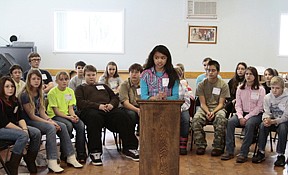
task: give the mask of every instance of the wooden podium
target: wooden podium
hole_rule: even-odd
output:
[[[179,149],[181,106],[184,102],[183,100],[163,100],[159,101],[147,100],[141,100],[137,101],[140,106],[141,115],[140,118],[140,151],[139,174],[142,175],[179,175]]]

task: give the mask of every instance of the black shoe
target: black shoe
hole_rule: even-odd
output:
[[[202,147],[198,148],[197,147],[196,154],[199,155],[204,155],[205,153],[205,148],[200,148]]]
[[[280,155],[276,157],[278,158],[277,159],[274,164],[276,166],[282,167],[285,166],[286,162],[285,161],[285,156],[284,155]]]
[[[211,155],[212,156],[221,156],[223,154],[222,150],[214,148],[213,150],[212,148]]]
[[[239,155],[236,160],[237,163],[243,163],[247,161],[248,159],[248,158],[242,155]]]
[[[86,163],[87,155],[86,153],[77,153],[77,158],[75,159],[77,159],[79,163],[84,164],[82,163]]]
[[[98,152],[100,153],[90,153],[90,155],[89,155],[93,165],[99,166],[103,165],[102,160],[101,156],[102,158],[102,153]]]
[[[187,155],[187,148],[180,148],[180,155]]]
[[[257,154],[255,154],[257,155],[253,157],[252,160],[253,163],[260,163],[264,161],[265,159],[265,154],[262,153],[258,150]]]
[[[135,149],[129,149],[127,150],[123,150],[122,152],[126,157],[131,159],[135,161],[139,161],[139,151]]]
[[[231,154],[226,152],[225,154],[221,155],[221,160],[229,160],[234,158],[234,154]]]
[[[27,168],[29,171],[29,172],[34,174],[37,173],[37,167],[35,161],[38,154],[38,152],[32,152],[28,150],[27,154],[23,157],[25,162],[27,166]]]

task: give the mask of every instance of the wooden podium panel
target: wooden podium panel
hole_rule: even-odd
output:
[[[184,101],[180,100],[163,100],[159,101],[145,100],[139,100],[138,103],[140,106],[141,115],[140,116],[140,151],[139,174],[142,175],[179,175],[179,150],[180,128],[181,106]]]

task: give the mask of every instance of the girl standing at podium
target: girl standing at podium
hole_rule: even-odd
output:
[[[167,47],[163,45],[158,45],[151,51],[148,58],[146,62],[145,70],[141,74],[140,86],[141,90],[141,99],[148,100],[179,100],[179,78],[172,64],[172,60],[171,55]]]

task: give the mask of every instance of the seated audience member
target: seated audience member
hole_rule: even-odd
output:
[[[75,70],[71,70],[69,73],[69,75],[70,79],[71,79],[78,74],[77,73]]]
[[[180,155],[187,155],[187,146],[189,131],[189,124],[190,120],[189,109],[191,104],[190,99],[191,99],[191,95],[189,93],[188,88],[184,85],[180,83],[179,84],[179,99],[185,101],[181,107],[181,111],[180,128]],[[175,69],[181,81],[182,78],[180,77],[183,77],[183,73],[180,67],[175,67]]]
[[[66,126],[63,122],[54,121],[46,115],[45,111],[44,102],[44,96],[42,88],[42,76],[39,70],[33,70],[33,69],[28,72],[27,79],[25,87],[20,95],[20,99],[24,110],[23,117],[28,125],[38,128],[42,134],[46,134],[46,153],[48,161],[48,168],[54,172],[57,173],[64,171],[57,162],[58,155],[57,154],[57,150],[56,133],[60,139],[60,145],[62,152],[63,150],[64,157],[67,157],[67,164],[71,165],[76,168],[84,167],[76,159],[75,152]]]
[[[177,62],[176,67],[179,67],[183,73],[181,76],[181,79],[185,79],[185,69],[183,64],[182,63],[178,63]]]
[[[57,87],[53,87],[48,94],[48,106],[47,113],[49,117],[56,121],[63,122],[66,126],[71,138],[72,136],[73,127],[76,131],[76,141],[75,145],[77,154],[77,160],[81,163],[85,163],[87,158],[86,150],[85,145],[85,126],[84,124],[75,113],[73,108],[76,104],[76,100],[74,92],[71,88],[67,87],[69,80],[69,76],[67,72],[57,72],[56,79]],[[61,154],[60,158],[65,159]]]
[[[244,137],[240,152],[236,160],[237,163],[242,163],[246,162],[248,158],[249,148],[253,141],[255,129],[261,123],[263,111],[263,103],[265,94],[265,90],[260,84],[258,78],[258,73],[256,68],[252,67],[248,67],[245,72],[245,78],[243,83],[237,88],[236,97],[236,103],[235,107],[236,111],[236,115],[235,115],[228,120],[226,135],[226,153],[221,156],[221,160],[228,160],[234,158],[235,142],[235,137],[234,135],[235,131],[235,127],[240,126],[245,127]]]
[[[20,65],[14,64],[16,65],[11,66],[10,69],[10,75],[12,78],[16,86],[15,88],[16,88],[16,96],[17,98],[19,94],[24,87],[25,85],[25,83],[22,79],[21,81],[23,69],[22,68]]]
[[[209,122],[213,122],[214,132],[213,148],[211,154],[213,156],[220,156],[223,152],[225,144],[225,130],[227,122],[226,114],[224,109],[224,105],[225,99],[230,97],[229,88],[226,82],[219,78],[218,79],[218,75],[220,70],[220,66],[218,62],[214,60],[208,62],[207,69],[207,79],[204,79],[198,86],[196,90],[196,94],[199,98],[200,102],[200,108],[196,112],[192,120],[192,130],[195,132],[193,137],[197,148],[196,152],[199,156],[205,154],[205,150],[207,146],[207,142],[205,138],[205,132],[202,128],[206,125],[207,119]]]
[[[70,79],[69,84],[68,86],[75,91],[76,87],[84,82],[85,82],[84,76],[83,73],[83,68],[85,67],[86,63],[82,61],[79,61],[75,63],[75,67],[77,74],[77,75],[72,78],[70,75],[71,81]]]
[[[87,127],[88,144],[88,149],[93,166],[94,165],[102,165],[102,154],[103,152],[101,138],[102,128],[105,127],[114,132],[118,132],[122,140],[123,148],[123,154],[128,158],[130,158],[135,161],[139,161],[138,144],[138,140],[134,134],[135,129],[133,127],[132,121],[126,112],[118,108],[119,103],[119,99],[117,95],[105,84],[100,84],[96,83],[97,70],[94,66],[90,65],[86,65],[84,68],[84,75],[86,83],[80,85],[76,87],[75,93],[77,101],[77,107],[81,114],[80,117],[83,121]]]
[[[145,70],[142,72],[140,80],[141,95],[141,99],[148,100],[179,100],[179,78],[172,64],[172,58],[170,52],[166,46],[162,45],[159,45],[154,47],[150,53],[146,63]]]
[[[33,127],[27,126],[25,121],[21,115],[21,107],[19,102],[15,95],[16,91],[15,88],[15,84],[13,80],[9,76],[5,76],[0,79],[0,139],[15,142],[12,151],[10,159],[6,164],[7,167],[11,175],[18,175],[18,169],[21,159],[23,155],[23,151],[25,150],[27,145],[29,145],[27,153],[24,156],[24,160],[30,173],[37,173],[37,166],[36,168],[35,160],[39,150],[41,137],[41,133],[38,129]]]
[[[264,99],[264,108],[263,121],[260,126],[258,144],[259,148],[256,156],[252,158],[252,163],[259,163],[265,160],[265,150],[267,139],[270,129],[276,129],[278,135],[278,139],[276,151],[278,155],[276,160],[274,164],[276,166],[285,166],[285,151],[287,142],[288,122],[288,90],[284,86],[284,80],[278,76],[274,76],[271,80],[270,84],[271,86],[271,93],[267,94]]]
[[[230,92],[230,98],[227,98],[226,101],[225,105],[226,115],[227,119],[230,115],[230,114],[234,112],[235,110],[234,106],[236,101],[236,91],[238,86],[244,81],[245,77],[245,71],[247,67],[246,63],[242,62],[241,62],[237,64],[234,76],[233,78],[229,80],[228,84]]]
[[[207,70],[206,72],[208,66],[207,66],[209,61],[213,60],[212,59],[208,57],[206,58],[202,61],[202,62],[204,69],[205,72],[197,77],[196,80],[196,88],[197,88],[199,83],[203,81],[203,80],[207,78],[208,75]],[[218,73],[218,78],[222,78],[221,77]]]
[[[100,76],[98,83],[106,84],[109,87],[117,94],[119,91],[120,85],[122,82],[122,81],[118,73],[117,63],[116,65],[116,63],[112,61],[107,64],[104,74]]]
[[[271,79],[275,76],[278,76],[278,74],[277,70],[271,68],[267,68],[264,72],[264,74],[265,82],[261,85],[265,88],[266,94],[269,94],[271,89],[270,84]]]
[[[180,63],[179,63],[175,65],[177,66],[175,67],[179,67],[181,69],[182,73],[180,77],[179,76],[180,82],[181,84],[187,88],[189,95],[190,93],[190,98],[193,99],[194,99],[194,95],[193,94],[192,89],[189,85],[187,80],[185,78],[185,72],[184,65]]]
[[[125,80],[120,86],[119,95],[120,101],[123,106],[123,109],[128,113],[131,118],[135,129],[136,124],[138,124],[137,131],[136,135],[139,135],[139,123],[140,109],[137,100],[141,99],[140,96],[140,75],[143,71],[143,69],[141,65],[136,63],[132,64],[129,68],[129,76],[128,80]]]
[[[47,94],[51,88],[55,87],[54,86],[51,74],[47,71],[39,68],[40,64],[41,58],[39,54],[34,52],[32,52],[28,55],[28,59],[30,66],[31,64],[31,69],[36,69],[40,71],[42,75],[43,84],[43,88],[44,94]],[[23,74],[24,81],[26,81],[27,75],[29,70],[28,70]]]

